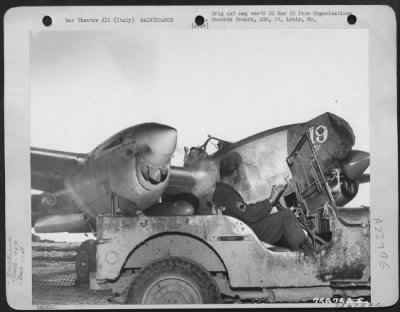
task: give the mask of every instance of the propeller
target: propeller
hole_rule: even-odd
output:
[[[145,168],[142,168],[142,174],[145,179],[153,184],[157,184],[163,181],[164,181],[168,174],[168,165],[166,165],[162,168],[150,166],[146,166]]]
[[[369,183],[370,181],[370,175],[369,173],[365,173],[363,174],[358,178],[358,182],[361,184],[365,183]]]
[[[357,150],[352,150],[346,157],[342,162],[342,171],[344,175],[347,179],[352,181],[357,180],[361,183],[369,182],[369,173],[367,182],[367,176],[363,177],[364,171],[369,167],[370,161],[370,154],[366,152]]]

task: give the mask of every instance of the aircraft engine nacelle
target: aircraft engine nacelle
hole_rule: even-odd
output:
[[[136,209],[145,210],[157,201],[167,186],[170,178],[170,161],[173,153],[176,147],[177,134],[175,129],[167,126],[153,124],[149,125],[143,125],[134,131],[135,142],[132,148],[125,146],[121,148],[125,155],[119,155],[117,151],[113,160],[110,162],[108,171],[111,189],[120,197],[119,205],[124,214],[130,215],[135,213]],[[128,152],[132,150],[130,154]]]
[[[357,195],[359,188],[359,182],[356,180],[351,180],[345,177],[343,173],[339,169],[335,169],[328,173],[326,178],[328,182],[331,192],[337,206],[344,206],[349,202]]]
[[[332,194],[337,206],[343,206],[352,200],[357,194],[359,189],[360,179],[365,170],[369,167],[370,159],[369,153],[357,150],[352,150],[341,163],[341,169],[333,169],[328,173],[326,177],[331,190]]]
[[[136,215],[137,210],[145,210],[158,201],[168,184],[170,173],[170,161],[176,147],[177,137],[176,129],[158,123],[145,123],[125,129],[108,139],[93,150],[83,166],[75,175],[65,178],[65,186],[74,202],[76,207],[80,210],[94,223],[98,215],[113,212],[125,215]]]
[[[41,207],[46,208],[54,208],[60,200],[57,199],[57,195],[52,193],[44,192],[40,194],[33,194],[31,197],[31,202],[32,210],[35,211],[39,211]]]
[[[352,149],[355,142],[355,137],[351,127],[346,121],[335,115],[330,113],[325,113],[304,124],[297,125],[289,129],[289,149],[290,153],[287,158],[287,162],[295,179],[298,190],[306,204],[308,213],[313,213],[322,206],[330,199],[328,195],[324,190],[324,178],[328,184],[332,196],[336,206],[343,206],[349,202],[357,195],[361,178],[370,163],[370,155],[366,152]]]

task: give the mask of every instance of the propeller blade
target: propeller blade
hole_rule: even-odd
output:
[[[370,181],[370,175],[369,173],[365,173],[361,175],[358,179],[358,181],[360,184],[365,183],[369,183]]]
[[[161,169],[157,168],[158,169],[151,168],[150,171],[149,177],[153,182],[158,183],[161,181]]]
[[[370,154],[366,152],[357,150],[352,150],[348,155],[342,162],[342,170],[345,177],[350,180],[357,180],[364,172],[369,166],[370,162]]]

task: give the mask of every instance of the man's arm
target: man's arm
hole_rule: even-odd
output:
[[[251,204],[248,204],[245,213],[243,214],[243,218],[245,222],[255,222],[271,213],[272,208],[280,197],[286,188],[286,185],[277,185],[272,188],[271,194],[269,198],[259,202]]]
[[[274,204],[283,192],[287,186],[278,185],[280,186],[274,186],[269,198],[259,202],[251,204],[246,204],[240,194],[230,187],[217,187],[215,194],[214,192],[213,200],[217,207],[221,207],[223,206],[230,212],[228,213],[247,223],[252,223],[257,221],[268,215],[271,211]]]
[[[270,204],[272,206],[274,206],[281,196],[287,187],[287,183],[286,185],[274,185],[272,189],[271,194],[269,198]]]
[[[246,210],[244,218],[245,217],[246,218],[245,222],[255,222],[259,220],[267,215],[271,213],[272,206],[269,199],[265,199],[265,200],[256,203],[250,204],[248,204]]]

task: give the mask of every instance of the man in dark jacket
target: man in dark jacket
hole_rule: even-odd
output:
[[[285,187],[281,185],[273,188],[269,198],[259,202],[251,204],[246,204],[241,196],[233,187],[240,182],[239,166],[241,165],[242,159],[239,153],[235,152],[231,152],[220,161],[220,182],[217,183],[215,191],[213,195],[213,201],[216,207],[225,207],[224,214],[238,218],[252,228],[255,233],[261,241],[273,244],[279,241],[283,241],[293,251],[303,250],[310,254],[311,250],[310,243],[305,235],[294,214],[289,209],[281,210],[271,214],[271,209],[285,189]]]

